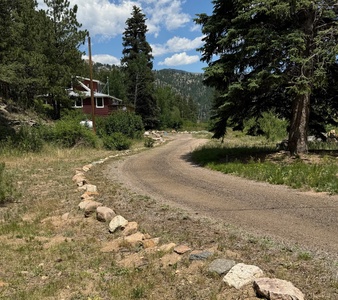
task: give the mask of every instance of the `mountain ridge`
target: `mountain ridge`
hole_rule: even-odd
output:
[[[155,81],[156,85],[161,86],[170,86],[176,92],[180,95],[185,98],[192,98],[198,107],[198,119],[204,121],[209,119],[211,106],[213,94],[213,89],[203,84],[204,73],[194,73],[182,70],[173,69],[169,68],[169,69],[154,70],[155,77]]]

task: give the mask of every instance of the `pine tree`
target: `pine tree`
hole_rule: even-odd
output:
[[[202,60],[208,63],[205,75],[206,84],[215,87],[219,93],[215,103],[216,114],[215,137],[221,137],[230,121],[239,124],[245,119],[258,116],[263,112],[274,108],[277,113],[289,117],[290,121],[289,138],[289,150],[294,154],[308,152],[307,138],[310,120],[310,110],[315,111],[320,107],[312,102],[315,92],[329,84],[328,70],[336,64],[338,29],[335,1],[331,0],[322,1],[296,0],[285,1],[273,0],[213,0],[214,9],[212,15],[200,14],[195,21],[202,26],[202,31],[205,35],[204,45],[200,50],[202,54]]]
[[[147,29],[145,16],[137,6],[133,7],[132,15],[126,22],[126,27],[123,36],[123,57],[121,61],[126,73],[127,81],[127,90],[129,102],[135,106],[135,112],[141,116],[146,129],[155,128],[158,126],[159,122],[158,108],[154,96],[154,76],[152,72],[153,64],[152,50],[146,39],[146,35]]]
[[[81,26],[76,17],[78,6],[70,7],[70,0],[44,0],[48,8],[47,15],[50,21],[47,28],[49,46],[46,50],[46,55],[48,58],[48,65],[49,69],[47,70],[48,82],[48,91],[54,107],[54,118],[59,120],[60,116],[61,104],[65,106],[70,105],[70,102],[66,93],[65,89],[69,84],[73,76],[78,74],[76,72],[82,68],[82,53],[79,49],[79,46],[84,43],[87,32],[79,30]]]
[[[11,98],[23,106],[27,107],[32,105],[34,97],[42,91],[44,80],[44,73],[43,71],[46,60],[42,52],[43,39],[40,39],[41,29],[41,13],[36,10],[36,1],[32,0],[20,0],[16,1],[5,1],[6,3],[0,7],[0,29],[2,33],[0,39],[0,71],[1,93],[5,98]]]

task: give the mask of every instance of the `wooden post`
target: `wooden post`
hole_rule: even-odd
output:
[[[88,32],[88,39],[89,57],[89,63],[90,77],[90,81],[91,99],[92,117],[93,129],[94,133],[96,133],[95,116],[95,103],[94,98],[93,79],[92,61],[91,44],[91,40]]]

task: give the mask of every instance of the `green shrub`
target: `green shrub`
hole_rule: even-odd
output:
[[[42,150],[44,142],[41,136],[40,129],[38,128],[26,126],[21,126],[18,132],[14,131],[7,135],[1,145],[1,151],[6,149],[11,151],[18,150],[22,153],[27,152],[39,152]]]
[[[62,147],[73,147],[76,145],[80,145],[92,147],[97,147],[98,143],[98,139],[93,131],[81,125],[80,124],[78,119],[64,119],[66,120],[57,121],[53,127],[44,127],[44,137],[46,141],[56,144]]]
[[[151,138],[147,137],[146,137],[144,141],[144,146],[150,148],[154,146],[155,140]]]
[[[12,128],[8,126],[2,125],[0,123],[0,141],[2,141],[6,140],[10,137],[14,136],[15,134],[15,130]]]
[[[24,126],[22,126],[16,134],[12,140],[16,148],[17,148],[23,152],[39,152],[42,150],[43,146],[43,140],[40,133],[39,128]]]
[[[119,111],[112,114],[106,117],[97,118],[96,126],[97,130],[97,134],[101,137],[113,135],[111,134],[115,133],[121,133],[127,137],[131,139],[136,139],[141,138],[142,134],[143,134],[144,128],[141,117],[130,112]]]
[[[43,118],[52,118],[53,114],[53,107],[50,105],[45,103],[44,99],[40,98],[34,100],[34,110],[37,114]]]
[[[2,205],[12,200],[13,199],[14,191],[15,191],[13,185],[12,180],[8,173],[6,172],[5,167],[5,163],[1,162],[3,163],[0,163],[0,205]]]
[[[117,132],[116,132],[108,136],[109,135],[107,135],[102,138],[104,147],[108,150],[126,150],[130,148],[131,144],[131,140],[121,133]]]
[[[257,119],[256,118],[252,118],[244,122],[244,127],[243,131],[247,134],[254,135],[254,136],[258,135],[262,135],[266,137],[268,141],[274,142],[276,141],[285,139],[287,136],[287,131],[288,121],[283,119],[278,118],[274,112],[270,111],[268,112],[263,112],[261,117]]]
[[[282,140],[286,138],[287,136],[287,131],[288,121],[284,119],[280,119],[272,112],[263,112],[262,117],[258,119],[258,122],[260,127],[263,132],[265,137],[270,141],[274,142],[278,140]]]

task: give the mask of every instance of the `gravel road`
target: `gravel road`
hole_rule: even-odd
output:
[[[189,134],[176,135],[168,144],[126,158],[118,162],[113,171],[115,177],[129,189],[135,192],[148,196],[172,206],[177,206],[195,214],[234,226],[252,234],[273,238],[283,243],[296,245],[302,248],[334,255],[338,253],[338,197],[295,190],[282,186],[276,186],[265,183],[255,182],[209,170],[195,165],[189,161],[189,153],[196,147],[206,140],[195,139]]]

